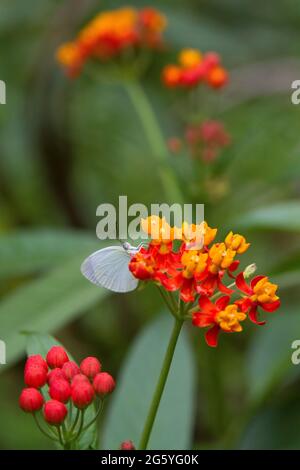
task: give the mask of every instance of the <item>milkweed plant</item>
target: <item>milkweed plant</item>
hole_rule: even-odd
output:
[[[141,228],[149,237],[147,243],[137,248],[125,244],[121,247],[107,247],[86,258],[81,269],[85,277],[96,285],[118,292],[134,290],[140,284],[154,284],[174,321],[160,373],[139,443],[124,441],[119,448],[127,450],[147,448],[166,383],[179,336],[184,324],[188,322],[205,334],[200,340],[206,342],[208,347],[217,347],[220,335],[241,333],[249,321],[259,326],[265,323],[262,313],[271,313],[279,308],[278,286],[272,283],[266,275],[255,275],[256,265],[251,263],[245,270],[240,270],[240,258],[251,246],[243,235],[230,231],[225,238],[217,241],[217,230],[204,221],[197,225],[184,222],[182,227],[173,226],[163,217],[153,215],[141,220]],[[217,52],[204,52],[187,47],[180,51],[174,63],[165,65],[161,71],[160,84],[186,101],[183,136],[164,137],[141,83],[144,75],[156,54],[162,55],[169,47],[162,36],[168,24],[166,17],[154,8],[137,9],[128,7],[100,13],[85,26],[73,40],[59,47],[56,54],[57,60],[70,79],[78,79],[81,74],[118,81],[127,91],[138,114],[157,163],[158,173],[167,201],[181,203],[183,199],[177,176],[169,162],[170,155],[178,153],[185,147],[195,163],[202,165],[212,165],[224,148],[230,145],[231,137],[222,122],[210,118],[200,119],[196,111],[188,106],[194,93],[202,89],[218,95],[229,80],[229,75]],[[109,373],[103,371],[99,360],[92,357],[85,358],[79,366],[71,360],[61,346],[53,346],[44,360],[41,356],[30,356],[26,362],[24,376],[26,387],[20,395],[20,405],[23,410],[32,414],[42,432],[65,449],[80,449],[80,440],[102,412],[104,402],[115,387],[115,381]],[[195,241],[195,229],[201,232],[202,239],[201,247]],[[88,422],[85,417],[90,408],[94,410]]]

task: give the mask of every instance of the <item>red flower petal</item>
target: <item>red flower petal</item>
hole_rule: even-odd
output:
[[[240,263],[241,262],[237,260],[235,261],[229,266],[228,271],[232,272],[236,270],[238,267]]]
[[[220,331],[220,327],[217,325],[215,325],[215,326],[206,332],[205,337],[207,344],[212,347],[216,347],[218,343],[218,336]]]
[[[207,327],[212,325],[213,321],[213,315],[209,314],[205,314],[201,312],[198,312],[194,313],[192,322],[194,326],[199,327]]]
[[[181,274],[175,277],[170,278],[166,275],[162,273],[158,272],[156,274],[154,278],[160,282],[166,290],[170,291],[174,291],[178,290],[181,286],[183,281]]]
[[[262,279],[267,277],[263,275],[259,275],[255,277],[254,277],[251,282],[250,284],[252,289],[256,286],[255,285]]]
[[[214,275],[210,275],[199,285],[198,285],[196,289],[199,294],[203,294],[208,296],[212,295],[214,291],[217,286],[217,277]]]
[[[257,306],[253,306],[250,311],[249,314],[249,319],[254,323],[258,325],[263,325],[267,322],[263,321],[258,321],[257,316],[258,315]]]
[[[280,307],[281,303],[280,300],[278,300],[273,302],[267,303],[261,303],[259,304],[262,309],[268,312],[273,312]]]
[[[253,293],[252,289],[248,286],[246,282],[242,271],[241,273],[237,275],[236,280],[236,285],[240,290],[248,295],[252,295]]]
[[[240,310],[245,313],[245,311],[246,313],[249,309],[253,304],[253,302],[249,299],[251,298],[243,298],[241,299],[234,302],[234,303],[239,306]]]
[[[230,295],[234,293],[234,290],[231,289],[227,287],[223,284],[222,283],[219,279],[217,284],[219,289],[222,293]]]
[[[224,310],[228,304],[230,300],[230,296],[223,296],[216,301],[216,305],[219,311],[220,310]]]
[[[195,298],[194,291],[194,279],[192,278],[190,279],[183,279],[183,282],[180,291],[180,298],[185,302],[193,302]]]
[[[199,299],[199,306],[201,310],[202,311],[206,313],[210,313],[216,310],[216,308],[215,304],[212,303],[206,295],[201,295]]]

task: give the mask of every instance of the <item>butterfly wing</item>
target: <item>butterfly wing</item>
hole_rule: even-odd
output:
[[[129,270],[128,266],[130,259],[130,255],[121,247],[116,246],[112,247],[107,247],[97,251],[88,257],[82,264],[81,269],[82,274],[91,282],[98,286],[101,286],[115,292],[122,293],[128,292],[137,288],[138,281]]]

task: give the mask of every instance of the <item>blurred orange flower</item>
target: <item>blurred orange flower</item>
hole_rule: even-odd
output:
[[[97,59],[104,62],[121,54],[125,49],[132,48],[135,50],[139,48],[159,48],[163,43],[162,35],[167,23],[166,18],[158,11],[152,8],[146,8],[139,10],[128,7],[103,12],[99,14],[86,25],[79,33],[74,41],[62,45],[58,48],[56,56],[58,61],[66,70],[69,76],[76,76],[81,70],[86,61],[91,58]]]

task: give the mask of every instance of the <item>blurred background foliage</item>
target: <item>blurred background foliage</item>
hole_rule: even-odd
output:
[[[127,95],[120,86],[100,83],[85,76],[72,82],[65,78],[53,58],[58,44],[73,37],[78,28],[98,10],[128,4],[120,1],[76,0],[2,0],[0,6],[0,78],[7,82],[7,106],[0,106],[0,296],[0,338],[7,342],[8,366],[0,366],[0,408],[1,412],[0,445],[1,449],[29,449],[48,448],[49,444],[38,432],[30,418],[18,410],[17,401],[22,384],[22,368],[25,352],[25,337],[21,331],[38,331],[55,334],[79,360],[84,355],[98,355],[107,369],[120,378],[118,392],[110,404],[102,446],[117,445],[117,439],[131,439],[140,427],[136,422],[145,402],[140,403],[139,381],[150,379],[157,373],[150,364],[159,363],[167,333],[158,335],[166,326],[159,324],[160,301],[152,287],[123,296],[111,295],[88,284],[79,273],[81,260],[100,245],[95,236],[96,208],[103,201],[117,204],[118,195],[127,194],[130,202],[158,202],[163,198],[155,161]],[[158,0],[151,4],[166,13],[169,20],[167,35],[169,48],[162,57],[156,58],[144,79],[145,89],[153,104],[166,138],[182,133],[182,104],[172,92],[164,91],[158,78],[162,64],[173,58],[179,48],[189,46],[218,51],[231,74],[230,85],[210,108],[211,98],[202,92],[200,104],[210,117],[223,120],[234,141],[211,168],[210,185],[204,192],[201,183],[203,168],[198,167],[199,180],[195,179],[194,166],[187,154],[175,155],[170,163],[178,172],[186,201],[205,202],[207,219],[211,226],[218,226],[220,238],[230,229],[243,232],[252,244],[243,261],[244,265],[256,262],[260,272],[269,273],[281,286],[282,307],[274,316],[267,315],[267,326],[259,328],[249,324],[243,335],[223,335],[216,351],[205,346],[202,332],[187,328],[176,377],[171,379],[181,393],[169,396],[174,406],[167,407],[156,428],[153,445],[177,448],[299,448],[300,387],[300,367],[291,364],[291,342],[300,337],[299,295],[300,273],[300,171],[299,108],[290,104],[291,82],[300,78],[300,9],[297,0],[259,2],[259,8],[250,0]],[[172,410],[177,408],[183,429],[177,440],[164,441],[167,432],[164,423],[172,422]],[[140,0],[130,3],[139,7],[152,3]],[[118,425],[121,420],[124,433],[123,437]]]

